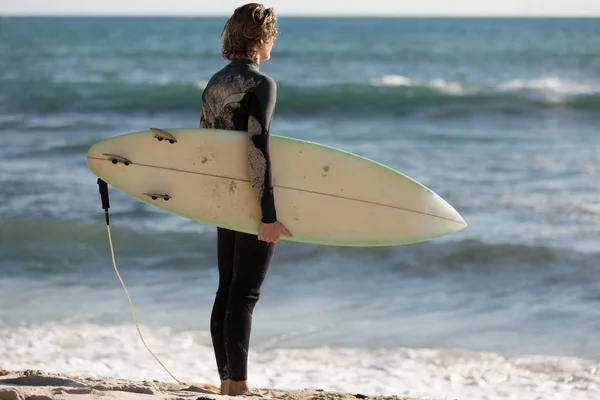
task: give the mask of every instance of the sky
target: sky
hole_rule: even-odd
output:
[[[400,0],[274,0],[262,3],[269,7],[274,7],[279,16],[312,15],[377,15],[381,16],[404,15],[423,15],[444,16],[448,15],[471,16],[591,16],[600,17],[600,0],[422,0],[412,1]],[[236,7],[250,1],[230,0],[0,0],[0,16],[21,15],[185,15],[190,16],[213,15],[229,15]]]

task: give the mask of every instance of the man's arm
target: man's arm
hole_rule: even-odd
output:
[[[271,79],[265,76],[265,80],[259,84],[253,92],[249,93],[249,98],[248,107],[249,111],[248,128],[249,139],[248,144],[248,157],[250,168],[250,172],[251,184],[257,193],[262,213],[261,223],[272,223],[277,221],[274,198],[272,180],[271,160],[269,150],[270,129],[276,100],[276,83]]]

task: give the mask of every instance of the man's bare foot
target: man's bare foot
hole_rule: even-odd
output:
[[[250,392],[250,387],[249,389],[248,381],[229,381],[229,390],[227,394],[231,396],[235,396],[247,394]]]
[[[220,394],[223,395],[228,395],[231,381],[229,380],[221,380],[221,387]]]

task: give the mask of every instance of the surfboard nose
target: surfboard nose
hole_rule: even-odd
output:
[[[446,216],[454,222],[458,227],[457,231],[463,229],[467,227],[467,224],[463,217],[459,214],[457,210],[447,202],[444,199],[444,211]]]
[[[425,205],[425,212],[435,217],[431,227],[432,230],[438,230],[444,235],[459,231],[467,227],[467,223],[457,210],[444,199],[434,192],[429,191],[428,196],[424,203]]]

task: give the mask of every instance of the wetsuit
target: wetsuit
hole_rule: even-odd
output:
[[[219,284],[211,316],[211,333],[220,379],[225,380],[242,381],[247,379],[247,362],[253,309],[260,296],[260,288],[268,270],[275,248],[274,244],[258,240],[257,236],[217,227],[218,241],[217,255],[219,272]],[[269,148],[270,129],[276,98],[276,84],[270,77],[261,73],[256,63],[241,61],[233,61],[213,76],[208,83],[202,96],[201,128],[209,128],[244,131],[248,131],[248,157],[251,183],[257,194],[262,214],[261,222],[271,223],[277,220],[272,187]]]

